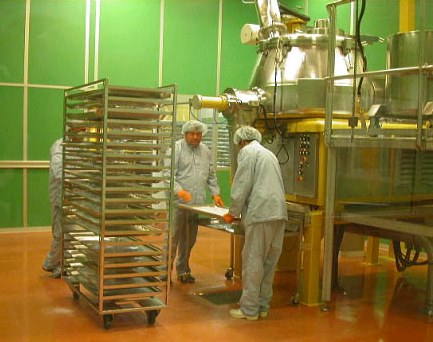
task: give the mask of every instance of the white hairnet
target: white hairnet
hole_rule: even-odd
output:
[[[256,129],[252,127],[248,126],[243,126],[236,130],[233,139],[234,144],[238,145],[241,140],[249,141],[256,140],[261,143],[262,138],[261,133]]]
[[[182,126],[182,133],[184,134],[188,132],[193,132],[198,131],[202,133],[202,135],[205,135],[207,131],[207,126],[203,123],[199,121],[195,120],[191,120],[187,122]]]

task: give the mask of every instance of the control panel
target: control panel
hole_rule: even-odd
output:
[[[293,169],[294,173],[293,178],[293,194],[313,198],[316,196],[317,190],[317,151],[318,139],[317,134],[307,133],[299,133],[294,136],[294,148]]]
[[[319,138],[318,133],[295,133],[284,137],[276,136],[272,139],[265,139],[261,142],[265,147],[274,152],[279,161],[286,193],[292,195],[303,196],[309,198],[315,198],[317,195],[318,173],[317,175],[318,165],[318,150]]]

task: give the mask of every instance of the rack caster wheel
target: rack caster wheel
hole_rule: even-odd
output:
[[[148,323],[153,325],[155,322],[156,318],[158,315],[160,311],[161,310],[149,310],[151,311],[146,311],[146,312]]]
[[[103,320],[104,328],[107,329],[111,328],[112,321],[113,319],[113,315],[111,314],[106,314],[108,315],[103,315]]]
[[[297,293],[291,297],[291,303],[294,305],[298,305],[299,303],[299,294]]]
[[[229,280],[233,278],[234,272],[233,268],[230,267],[230,269],[229,267],[225,273],[226,280],[227,279]]]

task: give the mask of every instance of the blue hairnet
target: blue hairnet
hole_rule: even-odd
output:
[[[249,141],[256,140],[261,143],[262,138],[261,133],[256,129],[252,127],[248,126],[243,126],[236,130],[233,139],[234,144],[238,145],[241,140]]]
[[[199,121],[195,120],[191,120],[187,122],[182,126],[182,133],[184,134],[188,132],[193,132],[197,131],[202,133],[202,135],[205,135],[207,131],[207,126],[203,123]]]

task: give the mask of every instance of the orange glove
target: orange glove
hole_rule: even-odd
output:
[[[188,191],[184,190],[180,190],[177,194],[177,196],[186,202],[190,202],[192,200],[192,196],[191,195]]]
[[[214,202],[216,206],[221,207],[225,206],[224,205],[223,201],[220,195],[217,194],[217,195],[212,196]]]
[[[225,222],[230,224],[234,222],[235,218],[232,214],[228,213],[224,215],[223,218]]]

